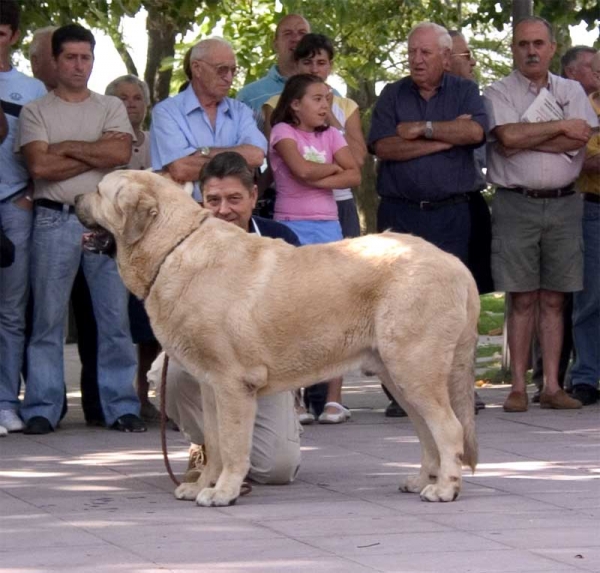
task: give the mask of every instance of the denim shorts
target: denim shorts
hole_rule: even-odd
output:
[[[341,227],[339,221],[335,220],[326,221],[310,220],[281,220],[280,222],[287,226],[296,233],[300,241],[301,245],[317,244],[333,242],[343,239]]]
[[[582,199],[578,194],[558,198],[544,199],[530,198],[513,192],[500,190],[495,193],[492,205],[492,271],[496,290],[507,292],[528,292],[541,289],[559,292],[573,292],[583,289]]]

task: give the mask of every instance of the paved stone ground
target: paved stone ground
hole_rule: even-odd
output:
[[[477,418],[481,462],[474,477],[466,473],[462,495],[458,502],[446,504],[423,503],[417,496],[397,492],[399,476],[416,471],[420,452],[411,425],[406,419],[393,420],[383,417],[386,401],[375,378],[347,377],[343,401],[352,409],[352,421],[340,426],[309,426],[303,436],[303,462],[297,481],[289,486],[254,486],[253,492],[228,508],[200,508],[189,502],[176,501],[162,463],[158,427],[144,434],[128,435],[83,425],[76,385],[78,365],[72,345],[66,347],[70,411],[57,433],[39,437],[14,434],[0,440],[0,571],[29,573],[59,571],[151,573],[169,571],[224,572],[338,572],[342,573],[405,572],[500,572],[559,573],[600,570],[600,405],[569,412],[546,411],[534,405],[526,414],[504,414],[501,408],[507,387],[482,388],[480,393],[489,406]],[[188,448],[177,432],[168,431],[169,449],[176,472],[184,469]]]

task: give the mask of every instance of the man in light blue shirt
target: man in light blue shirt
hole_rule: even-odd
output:
[[[237,99],[243,102],[252,108],[258,126],[264,131],[264,120],[262,112],[262,105],[273,96],[281,93],[288,77],[296,74],[296,64],[293,56],[295,48],[302,37],[311,31],[310,25],[305,18],[297,14],[289,14],[281,19],[276,28],[273,46],[277,56],[277,64],[272,66],[266,76],[245,86],[237,95]]]
[[[24,346],[25,312],[29,287],[29,252],[33,207],[31,200],[30,177],[22,157],[13,150],[19,115],[25,104],[46,94],[46,89],[42,83],[21,73],[11,66],[10,53],[12,48],[19,40],[19,25],[20,9],[17,2],[3,2],[0,11],[0,102],[5,116],[8,132],[0,147],[0,224],[6,236],[15,246],[14,263],[6,268],[0,268],[0,425],[10,432],[22,431],[23,423],[18,414],[20,377]]]
[[[153,170],[166,170],[176,182],[197,181],[202,167],[214,156],[225,151],[234,151],[242,155],[251,168],[260,166],[264,160],[268,144],[254,121],[251,110],[245,105],[227,96],[237,70],[235,56],[231,45],[223,39],[211,38],[200,42],[192,49],[190,61],[192,77],[190,84],[183,92],[160,103],[153,109],[150,135],[152,166]],[[195,182],[195,194],[200,193]]]

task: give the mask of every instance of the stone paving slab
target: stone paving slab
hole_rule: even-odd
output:
[[[600,405],[569,412],[542,411],[534,404],[526,414],[505,414],[500,407],[509,389],[503,386],[478,389],[488,407],[476,417],[480,447],[480,464],[475,476],[465,472],[462,496],[455,504],[422,503],[417,496],[396,491],[401,476],[414,472],[420,462],[419,446],[407,419],[387,419],[382,415],[387,402],[375,377],[347,376],[343,402],[352,409],[352,420],[341,426],[306,426],[302,439],[302,466],[296,482],[288,486],[255,486],[251,494],[228,508],[201,508],[175,499],[162,460],[158,427],[154,426],[145,434],[124,434],[100,428],[85,427],[77,393],[78,363],[74,348],[68,344],[65,355],[69,392],[69,413],[56,433],[45,436],[10,435],[0,440],[0,572],[198,572],[322,572],[331,573],[414,572],[449,572],[556,573],[600,570]],[[184,471],[188,448],[178,432],[167,432],[171,460],[176,472]]]

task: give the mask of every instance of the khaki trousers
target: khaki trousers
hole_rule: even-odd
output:
[[[292,482],[298,471],[300,463],[300,427],[294,407],[294,392],[287,391],[258,398],[257,409],[250,460],[249,478],[258,483],[267,484],[286,484]],[[194,444],[204,444],[203,427],[203,416],[201,400],[201,384],[182,367],[177,361],[170,358],[168,367],[166,391],[166,414],[177,424],[184,435]],[[148,380],[159,386],[165,353],[161,353],[148,373]]]

